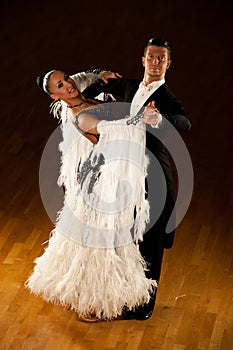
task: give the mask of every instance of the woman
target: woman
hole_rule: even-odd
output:
[[[61,120],[63,140],[59,146],[62,155],[59,182],[65,189],[64,205],[59,213],[47,247],[43,255],[36,259],[34,271],[27,281],[26,286],[34,293],[42,296],[44,300],[68,307],[76,312],[80,320],[87,321],[110,320],[122,315],[125,308],[130,310],[149,301],[151,292],[157,285],[156,281],[146,278],[145,274],[146,264],[141,255],[136,243],[141,240],[149,217],[149,204],[145,197],[145,181],[147,161],[145,154],[145,125],[140,117],[106,121],[112,111],[113,104],[104,104],[97,100],[86,99],[77,87],[74,80],[63,72],[55,70],[38,79],[38,84],[55,102],[52,107],[53,114]],[[146,122],[146,112],[144,116]]]

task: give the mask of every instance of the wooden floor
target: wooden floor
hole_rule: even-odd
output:
[[[1,147],[0,170],[1,177],[0,198],[0,350],[191,350],[233,350],[233,280],[232,169],[232,107],[229,103],[232,83],[229,75],[232,60],[228,50],[231,37],[229,26],[232,22],[229,9],[214,2],[209,6],[197,1],[195,6],[185,14],[185,1],[171,2],[170,7],[164,2],[154,16],[140,6],[132,12],[120,7],[120,3],[108,3],[105,11],[93,3],[92,11],[96,17],[86,25],[86,17],[80,15],[90,10],[90,2],[83,3],[80,11],[76,14],[74,9],[78,1],[69,1],[70,7],[64,22],[63,1],[30,2],[32,1],[2,1],[1,37],[0,41],[3,54],[1,58],[1,97],[2,101],[0,129]],[[156,306],[152,317],[146,321],[118,321],[87,324],[77,321],[73,312],[44,302],[30,293],[23,286],[33,267],[33,260],[43,252],[45,242],[53,226],[42,205],[38,183],[38,176],[40,160],[46,141],[56,126],[56,121],[48,118],[49,99],[35,86],[35,75],[54,67],[69,67],[71,72],[87,68],[105,66],[135,78],[139,71],[139,60],[132,60],[129,56],[136,57],[145,40],[154,35],[154,21],[164,36],[174,42],[176,49],[176,61],[169,74],[170,86],[184,103],[193,120],[193,128],[184,138],[187,143],[193,161],[195,186],[191,204],[185,217],[177,229],[174,247],[165,253]],[[222,42],[217,51],[213,49],[216,38]],[[209,94],[206,95],[206,83],[198,77],[199,75],[208,81]],[[83,44],[76,49],[74,43],[76,39]]]
[[[9,180],[10,186],[4,190],[6,198],[11,187],[14,194],[8,204],[2,205],[0,220],[0,255],[1,261],[0,306],[0,349],[26,349],[46,350],[65,349],[77,349],[88,350],[95,349],[148,350],[157,349],[172,350],[195,349],[228,350],[233,349],[233,260],[232,256],[233,238],[233,231],[226,192],[215,201],[217,181],[212,182],[208,191],[203,188],[201,197],[195,194],[188,212],[177,230],[174,248],[167,250],[164,258],[161,282],[158,291],[157,303],[152,318],[146,321],[117,321],[88,324],[76,320],[74,312],[43,302],[40,298],[30,294],[24,287],[24,283],[33,266],[33,259],[42,253],[44,247],[42,243],[47,240],[52,225],[43,209],[39,195],[30,172],[32,157],[28,155],[28,164],[17,177],[14,172]],[[11,163],[12,157],[19,156],[22,151],[27,157],[27,147],[19,147],[20,139],[14,138],[20,149],[9,151],[5,161]],[[21,176],[27,178],[27,187],[22,187],[20,181]],[[11,149],[11,140],[6,148]],[[210,189],[213,195],[207,196]],[[14,166],[20,165],[19,160]],[[208,175],[203,173],[203,179]]]

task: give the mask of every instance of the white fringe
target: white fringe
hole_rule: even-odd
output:
[[[57,217],[57,221],[44,254],[35,260],[35,268],[25,285],[31,292],[41,296],[44,300],[64,306],[68,306],[80,314],[86,316],[93,314],[100,319],[112,319],[120,315],[125,307],[130,309],[148,302],[153,289],[157,287],[157,281],[146,278],[145,272],[146,263],[142,257],[135,242],[143,239],[143,235],[146,225],[149,221],[149,203],[145,198],[145,182],[148,160],[141,151],[137,155],[142,161],[142,169],[136,172],[132,162],[122,162],[125,150],[119,156],[119,160],[101,167],[101,175],[95,187],[96,194],[104,200],[118,204],[120,200],[124,199],[124,192],[119,190],[122,180],[126,180],[132,184],[133,196],[132,200],[125,210],[111,214],[102,213],[95,210],[95,206],[88,207],[80,192],[80,185],[77,180],[77,170],[92,150],[94,154],[103,153],[107,158],[108,150],[105,146],[114,139],[134,141],[142,146],[143,151],[145,144],[145,128],[132,125],[126,126],[126,119],[110,122],[101,121],[98,126],[100,137],[98,144],[94,146],[74,128],[70,120],[64,114],[61,118],[62,122],[63,140],[59,146],[62,154],[61,160],[62,164],[58,184],[65,185],[66,191],[64,205]],[[117,232],[121,238],[121,228],[126,227],[128,223],[134,222],[134,242],[114,246],[106,248],[98,248],[77,239],[77,235],[87,237],[85,219],[97,230],[93,238],[95,243],[102,237],[98,237],[98,228],[108,227],[114,232],[113,243]],[[73,235],[71,240],[70,234],[65,235],[70,230]],[[78,226],[81,220],[85,226]],[[130,230],[127,235],[132,238]],[[91,198],[95,199],[95,192]],[[136,210],[136,218],[133,217]]]
[[[35,266],[33,274],[30,276],[25,285],[31,292],[41,296],[45,301],[50,302],[64,306],[68,306],[79,314],[86,316],[93,314],[100,319],[109,320],[121,315],[124,307],[126,306],[130,309],[148,302],[153,288],[157,287],[156,281],[145,278],[146,264],[141,255],[136,245],[132,243],[124,246],[111,249],[100,249],[85,247],[73,242],[54,230],[44,254],[35,260]]]

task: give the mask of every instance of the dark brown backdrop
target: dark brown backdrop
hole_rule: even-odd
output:
[[[213,206],[213,190],[226,193],[225,200],[229,200],[232,171],[232,110],[231,106],[232,94],[231,84],[232,80],[232,2],[216,1],[147,1],[141,1],[138,5],[133,1],[57,1],[5,1],[1,1],[1,141],[3,148],[1,167],[4,186],[4,193],[8,191],[10,197],[14,196],[16,186],[24,187],[29,178],[26,174],[30,170],[35,188],[40,157],[44,144],[57,124],[48,115],[49,99],[36,87],[35,80],[37,75],[52,68],[61,68],[72,73],[96,67],[105,67],[129,77],[142,78],[141,57],[141,50],[145,42],[150,38],[158,35],[168,39],[172,44],[174,51],[173,64],[167,75],[167,82],[171,89],[182,101],[193,122],[192,130],[183,136],[192,157],[195,177],[194,206],[196,196],[201,196]],[[214,189],[208,189],[209,177],[215,177],[218,168],[219,186]],[[33,155],[29,166],[24,155],[30,151]],[[18,150],[14,152],[15,142],[20,139],[24,140]],[[16,172],[15,181],[9,181],[9,172]],[[14,163],[19,158],[22,169],[15,168]],[[6,211],[8,198],[4,198],[2,204]],[[9,141],[13,151],[4,147]]]

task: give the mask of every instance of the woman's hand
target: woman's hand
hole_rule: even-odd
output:
[[[156,107],[155,105],[155,101],[152,101],[148,103],[148,104],[145,108],[144,113],[142,119],[143,122],[152,126],[153,127],[159,127],[158,123],[159,124],[161,123],[162,117],[159,111]]]
[[[108,83],[108,79],[111,78],[122,78],[122,76],[118,73],[113,72],[109,71],[105,71],[100,74],[101,79],[105,82],[106,85]]]

